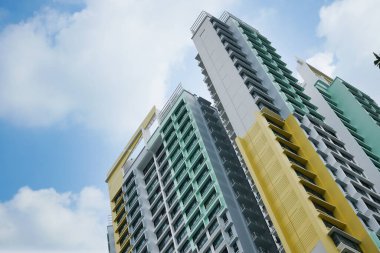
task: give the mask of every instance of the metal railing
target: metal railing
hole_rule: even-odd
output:
[[[179,83],[175,90],[167,102],[164,106],[162,110],[159,112],[158,117],[158,121],[161,123],[166,116],[174,105],[176,101],[182,92],[183,90],[181,83]]]
[[[208,13],[204,11],[202,11],[197,18],[194,23],[191,27],[190,30],[193,33],[191,34],[195,34],[197,30],[198,30],[200,26],[203,22],[206,17],[210,17],[212,16]]]

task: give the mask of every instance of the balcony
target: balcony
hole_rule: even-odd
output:
[[[126,252],[130,251],[133,247],[130,242],[130,235],[129,237],[126,241],[125,239],[124,241],[120,246],[120,252]]]
[[[332,227],[328,233],[328,234],[331,238],[339,251],[339,252],[343,253],[347,252],[352,253],[360,253],[362,252],[359,246],[360,242],[359,240],[345,232],[335,227]]]
[[[227,35],[224,33],[221,32],[217,35],[219,36],[221,41],[224,45],[227,44],[227,45],[229,44],[233,46],[235,48],[237,48],[241,50],[241,48],[236,41],[231,35]]]
[[[297,165],[302,166],[300,167],[305,168],[306,164],[307,164],[307,160],[304,158],[287,150],[288,149],[284,149],[283,152],[288,158],[291,163],[295,163]]]

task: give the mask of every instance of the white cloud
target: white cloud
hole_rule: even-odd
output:
[[[191,44],[189,28],[202,9],[216,13],[220,12],[235,0],[154,1],[118,0],[105,1],[101,0],[86,0],[82,10],[72,14],[49,8],[45,8],[24,22],[7,26],[0,34],[0,117],[23,126],[50,126],[56,124],[81,124],[90,129],[94,129],[115,137],[119,137],[134,129],[153,104],[162,104],[168,92],[166,82],[170,76],[172,67],[181,63]]]
[[[107,252],[106,226],[108,206],[106,198],[99,189],[91,187],[84,188],[79,194],[67,193],[59,193],[52,189],[33,190],[27,187],[20,189],[10,201],[0,203],[0,253],[32,253],[36,252],[63,253],[102,253]]]
[[[328,52],[321,52],[323,53],[318,53],[307,59],[306,61],[310,64],[315,67],[323,73],[329,76],[334,76],[336,67],[334,64],[334,56],[332,53]]]
[[[334,53],[335,74],[370,94],[380,103],[380,90],[379,86],[380,72],[373,64],[374,58],[372,52],[380,52],[380,42],[379,29],[380,17],[379,13],[380,7],[380,1],[376,0],[364,0],[360,1],[354,0],[336,0],[330,4],[322,7],[320,11],[320,20],[318,28],[318,35],[325,39],[324,51]]]

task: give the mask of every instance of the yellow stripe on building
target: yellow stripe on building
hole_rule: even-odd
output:
[[[125,233],[126,228],[120,229],[126,222],[125,202],[124,202],[122,194],[123,174],[123,167],[125,163],[130,157],[132,153],[141,140],[142,138],[142,133],[143,129],[147,128],[150,123],[155,119],[157,112],[156,108],[154,106],[147,115],[134,134],[112,167],[109,171],[107,175],[106,182],[108,185],[108,187],[111,203],[112,216],[113,226],[115,233],[115,248],[117,253],[121,252],[121,250],[125,250],[130,244],[130,239],[127,233]],[[120,236],[126,237],[126,239],[120,238]]]
[[[357,252],[378,252],[377,248],[346,198],[302,129],[293,114],[284,121],[276,114],[264,109],[261,113],[257,114],[256,122],[244,137],[238,137],[236,141],[267,210],[286,252],[345,252],[342,244],[334,243],[333,238],[343,238],[354,243],[350,246],[355,250],[355,243],[361,247]]]

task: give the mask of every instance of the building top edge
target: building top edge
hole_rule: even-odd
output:
[[[114,172],[120,165],[123,161],[125,161],[133,150],[139,138],[142,138],[142,129],[146,128],[150,123],[156,116],[157,112],[157,110],[155,106],[152,107],[152,108],[134,133],[125,147],[109,170],[107,174],[105,182],[109,182],[108,181]]]

